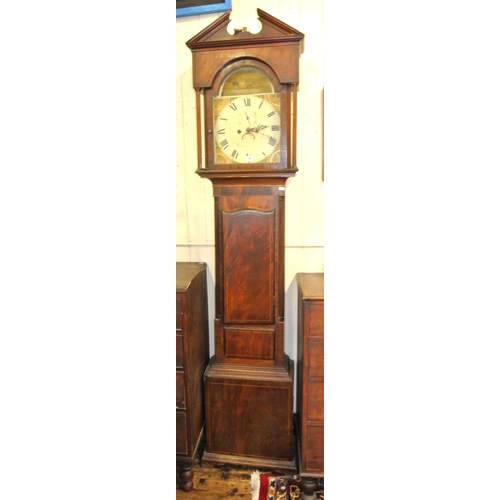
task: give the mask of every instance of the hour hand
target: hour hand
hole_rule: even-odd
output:
[[[260,131],[268,127],[267,125],[257,125],[259,126],[249,127],[246,130],[247,133],[260,133]]]

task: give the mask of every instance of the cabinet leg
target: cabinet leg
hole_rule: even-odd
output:
[[[193,473],[192,466],[180,466],[180,477],[181,481],[180,488],[182,491],[187,492],[191,491],[193,488]]]
[[[318,487],[317,479],[308,477],[302,477],[301,480],[302,489],[301,500],[317,500],[316,492]]]

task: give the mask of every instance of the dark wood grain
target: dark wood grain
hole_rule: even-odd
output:
[[[218,362],[249,364],[257,366],[272,365],[284,367],[283,297],[284,293],[284,212],[283,193],[278,186],[221,186],[215,185],[214,190],[215,201],[217,278],[216,283],[216,319],[215,355]]]
[[[256,35],[249,32],[240,32],[236,35],[230,35],[227,31],[227,26],[230,21],[230,12],[223,14],[213,23],[186,42],[193,53],[193,87],[198,88],[212,87],[214,78],[219,69],[225,67],[232,61],[246,57],[267,62],[283,83],[299,83],[299,58],[303,50],[304,34],[258,8],[257,13],[262,25],[261,31]]]
[[[296,277],[298,292],[298,348],[297,371],[297,408],[299,459],[299,473],[305,477],[321,477],[324,473],[324,307],[324,273],[298,273]]]
[[[293,430],[293,378],[294,366],[292,361],[288,359],[288,368],[286,374],[283,370],[272,367],[257,370],[253,367],[233,366],[225,364],[217,364],[213,358],[205,375],[206,398],[211,403],[206,407],[207,425],[206,429],[207,451],[204,455],[204,460],[217,459],[247,465],[257,463],[270,467],[276,467],[291,471],[296,470]]]
[[[208,339],[208,316],[206,263],[177,263],[176,268],[176,379],[176,448],[177,462],[182,471],[181,488],[188,492],[192,487],[192,475],[191,468],[200,443],[204,427],[204,405],[203,374],[209,360]]]
[[[197,123],[202,123],[205,165],[198,164],[197,174],[212,181],[214,192],[215,242],[215,307],[214,330],[215,352],[205,373],[206,448],[202,461],[264,466],[293,472],[297,469],[293,430],[294,364],[284,351],[285,182],[298,171],[296,164],[296,92],[299,79],[299,58],[303,50],[303,34],[262,10],[256,10],[263,29],[257,34],[242,30],[233,35],[228,34],[229,13],[224,14],[185,43],[192,51],[193,71],[193,87],[196,91]],[[281,136],[275,163],[269,156],[263,156],[263,162],[249,164],[217,162],[214,144],[214,103],[223,92],[224,82],[234,74],[245,71],[263,74],[279,105]]]
[[[245,209],[229,213],[222,212],[223,241],[224,291],[224,315],[226,323],[247,323],[272,324],[274,319],[274,247],[275,213]]]

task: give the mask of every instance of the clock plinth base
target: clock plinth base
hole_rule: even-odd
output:
[[[217,363],[212,359],[205,373],[206,429],[206,449],[202,461],[264,467],[293,473],[297,471],[293,421],[293,403],[294,369],[293,362],[286,356],[285,367],[260,367]]]
[[[204,452],[202,459],[202,465],[216,465],[225,464],[249,467],[264,470],[271,470],[276,473],[281,473],[284,475],[293,475],[297,473],[296,457],[294,453],[292,461],[285,461],[239,456],[219,454],[216,453]]]

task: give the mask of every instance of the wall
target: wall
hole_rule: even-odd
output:
[[[285,352],[296,360],[296,290],[295,275],[299,272],[322,272],[324,268],[324,183],[322,179],[323,156],[322,151],[323,43],[323,0],[312,0],[306,3],[298,0],[266,0],[266,2],[232,0],[232,14],[244,25],[250,21],[257,7],[276,17],[304,34],[304,51],[300,59],[300,80],[298,98],[297,164],[299,171],[294,178],[288,180],[286,190],[285,263]],[[211,181],[197,176],[195,95],[192,85],[192,53],[184,43],[214,21],[221,13],[177,18],[176,26],[176,260],[181,261],[202,261],[208,263],[209,273],[210,340],[213,355],[214,280],[215,272],[214,225],[213,193]],[[307,143],[308,152],[303,151]]]

